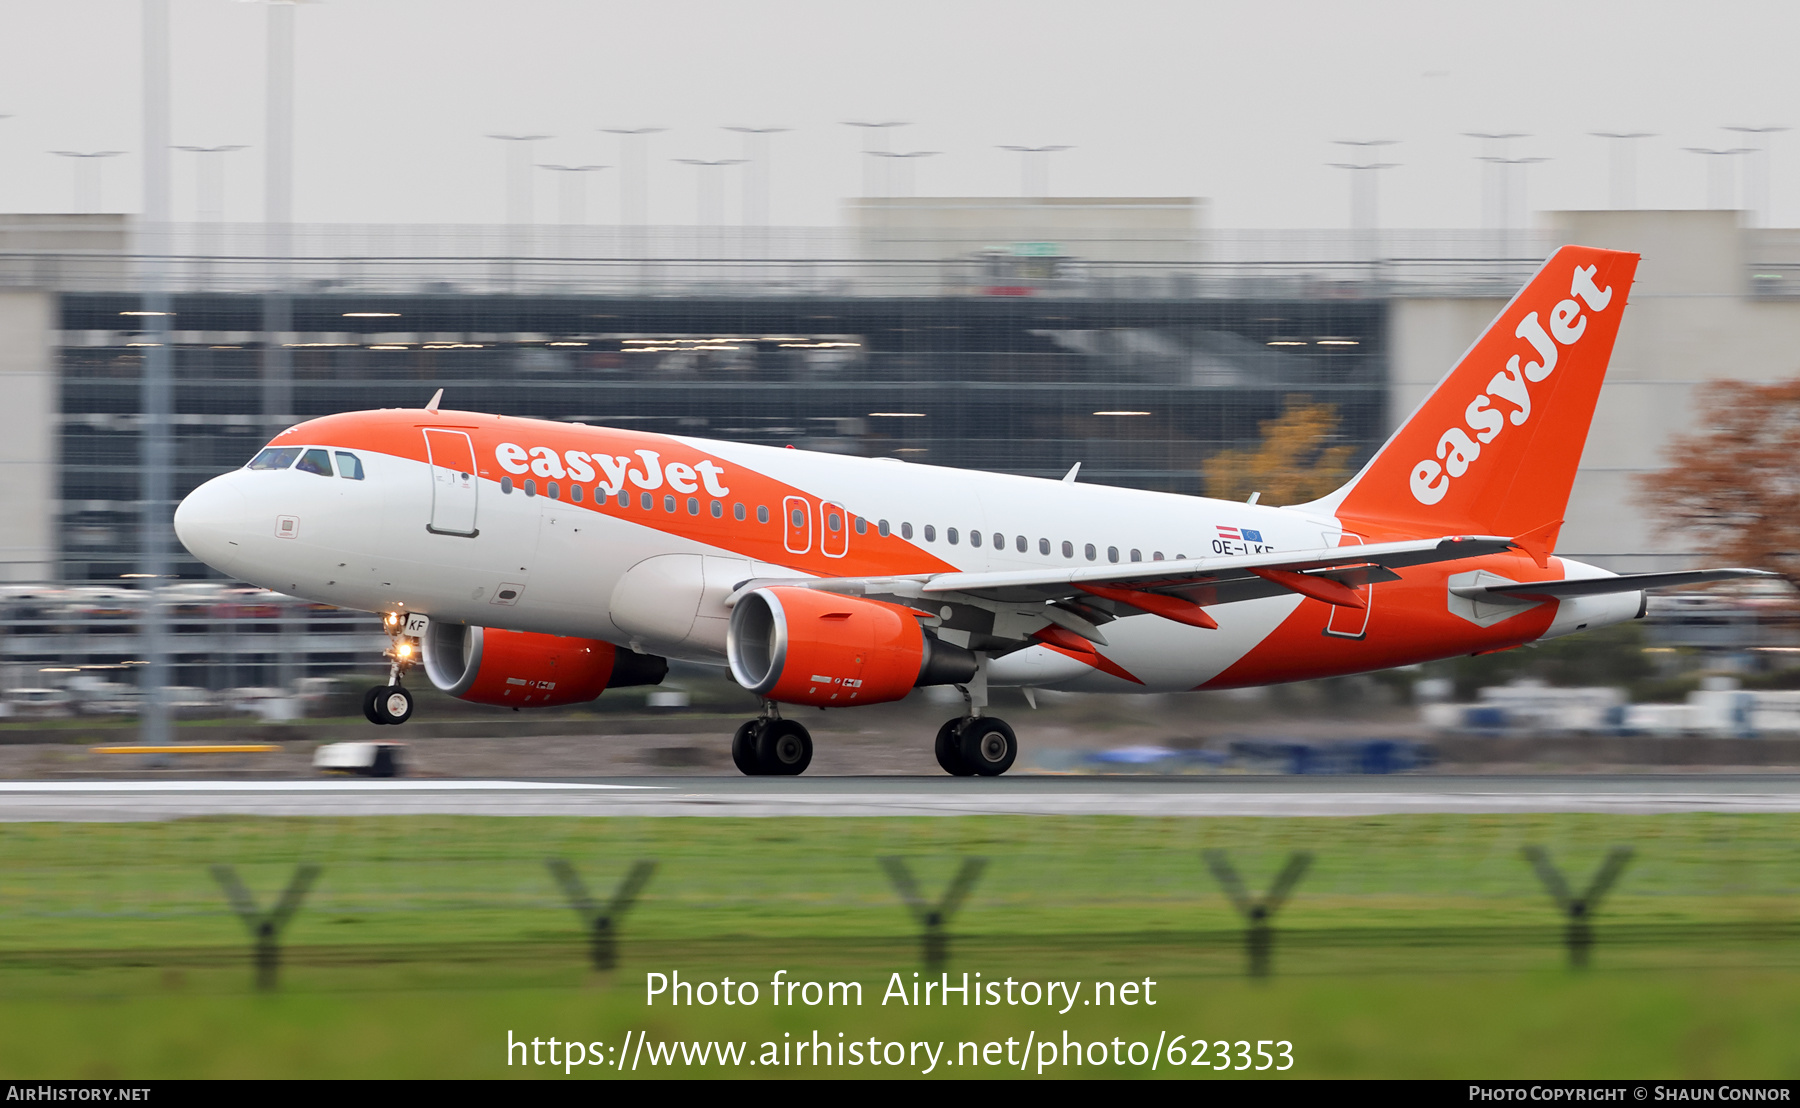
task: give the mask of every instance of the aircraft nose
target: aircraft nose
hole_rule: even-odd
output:
[[[177,537],[190,553],[213,568],[226,573],[239,552],[248,515],[248,500],[237,487],[232,473],[212,479],[190,493],[177,507],[173,521]]]

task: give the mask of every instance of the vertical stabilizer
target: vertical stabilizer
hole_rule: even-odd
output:
[[[1554,546],[1637,265],[1637,254],[1566,245],[1554,254],[1355,478],[1332,495],[1301,508],[1335,516],[1363,536],[1477,533],[1529,538],[1539,560]]]

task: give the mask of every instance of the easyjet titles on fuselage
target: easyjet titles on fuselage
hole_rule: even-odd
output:
[[[725,469],[709,459],[690,464],[678,461],[662,462],[660,452],[648,449],[635,450],[636,456],[596,454],[570,449],[559,454],[554,448],[540,446],[528,448],[505,441],[495,448],[495,460],[506,472],[516,475],[532,474],[545,479],[567,479],[580,483],[592,482],[597,476],[596,467],[606,475],[599,487],[609,496],[624,490],[627,480],[639,489],[652,492],[667,483],[674,491],[686,494],[696,493],[702,484],[711,496],[727,496],[731,490],[721,482]]]

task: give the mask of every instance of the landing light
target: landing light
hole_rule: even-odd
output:
[[[1108,411],[1097,411],[1091,414],[1095,416],[1148,416],[1154,414],[1148,411],[1110,410]]]
[[[170,312],[151,311],[139,310],[131,310],[118,313],[122,316],[148,317],[165,316],[172,316],[176,313]]]
[[[397,312],[349,312],[341,314],[343,318],[397,318],[402,314]]]
[[[925,417],[926,413],[909,412],[872,412],[867,414],[871,417],[906,418],[921,418]]]

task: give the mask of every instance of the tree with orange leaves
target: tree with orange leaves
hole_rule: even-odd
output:
[[[1702,431],[1675,437],[1666,450],[1669,468],[1639,478],[1641,495],[1664,522],[1703,541],[1718,562],[1773,570],[1800,581],[1800,379],[1765,385],[1723,380],[1705,386],[1700,397]]]
[[[1289,395],[1279,418],[1260,422],[1262,442],[1255,450],[1222,450],[1205,461],[1202,472],[1206,496],[1237,501],[1259,492],[1261,502],[1277,505],[1299,504],[1323,496],[1341,486],[1350,476],[1349,463],[1355,448],[1348,444],[1330,445],[1338,427],[1337,407],[1300,395]]]

